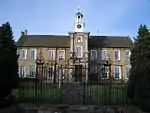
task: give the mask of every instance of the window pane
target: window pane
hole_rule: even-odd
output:
[[[95,50],[91,50],[91,60],[92,60],[96,59],[97,55],[97,51]]]
[[[126,66],[125,69],[125,78],[129,79],[127,78],[129,78],[130,70],[130,66]]]
[[[120,69],[120,68],[121,67],[117,66],[115,68],[115,73],[114,77],[118,79],[119,79],[121,74]]]
[[[20,77],[25,77],[25,67],[24,66],[20,66],[19,72],[20,71],[19,73]]]
[[[47,70],[45,74],[43,76],[44,79],[48,82],[52,83],[53,82],[54,74],[54,66],[50,66]]]
[[[26,52],[27,51],[23,50],[21,52],[21,59],[25,59],[26,55],[25,57],[26,53]]]
[[[102,60],[106,60],[108,57],[108,52],[106,50],[102,50],[101,55],[102,53]]]
[[[108,79],[108,73],[103,73],[102,76],[103,74],[102,78],[104,79]]]
[[[54,67],[55,66],[51,67],[48,69],[49,73],[47,74],[49,74],[48,77],[52,78],[52,77],[54,73]]]
[[[94,51],[92,51],[92,57],[94,57],[95,59],[96,53],[95,51]]]
[[[126,60],[129,60],[130,58],[130,51],[126,51],[125,54],[126,52]]]
[[[30,77],[35,77],[36,73],[36,67],[34,66],[30,66]]]
[[[77,37],[77,42],[81,42],[82,41],[81,37]]]
[[[77,47],[76,49],[76,53],[78,57],[81,57],[81,47]]]
[[[120,56],[119,51],[115,51],[115,60],[120,60],[120,57],[119,54]]]
[[[35,59],[35,50],[31,50],[31,54],[30,52],[31,56],[30,55],[31,59]]]
[[[59,51],[59,59],[64,59],[64,53],[65,55],[64,51]]]
[[[49,56],[51,60],[54,60],[55,58],[55,52],[56,51],[53,50],[49,51]]]
[[[108,79],[109,75],[109,67],[106,67],[106,66],[102,68],[102,73],[103,71],[102,78],[104,79]]]

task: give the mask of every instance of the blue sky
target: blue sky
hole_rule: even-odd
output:
[[[150,24],[150,0],[1,0],[0,5],[0,24],[5,23],[3,22],[9,21],[13,29],[15,40],[19,40],[18,39],[20,35],[21,31],[27,29],[29,34],[68,34],[69,31],[73,31],[74,20],[74,16],[76,12],[79,6],[84,15],[85,19],[85,30],[91,33],[91,35],[98,35],[97,31],[99,31],[99,35],[118,35],[125,36],[130,35],[128,36],[132,37],[136,36],[137,32],[137,30],[140,24],[146,24],[149,28]]]

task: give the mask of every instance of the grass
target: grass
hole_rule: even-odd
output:
[[[126,96],[127,98],[126,91],[126,87],[124,86],[112,86],[111,88],[107,85],[92,85],[87,88],[88,89],[87,92],[91,95],[90,102],[94,101],[93,102],[93,103],[102,104],[121,104],[125,103],[127,99]]]
[[[36,86],[37,85],[27,85],[27,84],[23,87],[22,87],[16,91],[13,91],[13,93],[17,92],[15,96],[18,101],[25,102],[38,102],[42,103],[40,102],[44,103],[47,102],[51,103],[55,103],[59,102],[60,98],[60,87],[59,89],[58,85],[50,84],[43,85],[41,86],[40,84]]]
[[[61,90],[58,86],[58,84],[45,84],[41,87],[40,83],[38,86],[27,84],[25,84],[24,87],[22,87],[18,90],[13,91],[14,94],[17,100],[23,102],[34,102],[47,103],[45,102],[52,103],[60,103],[61,97]],[[110,104],[111,101],[111,104],[120,104],[126,101],[126,87],[124,86],[113,86],[110,91],[110,89],[108,85],[89,85],[87,86],[86,95],[86,102],[89,104]],[[110,94],[111,91],[111,96]]]

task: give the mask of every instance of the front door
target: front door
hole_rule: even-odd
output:
[[[75,65],[75,74],[74,72],[75,76],[74,74],[75,80],[74,78],[75,82],[82,82],[82,65]]]

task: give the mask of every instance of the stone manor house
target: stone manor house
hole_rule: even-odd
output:
[[[39,55],[41,52],[43,56],[45,61],[53,62],[57,61],[57,64],[61,63],[64,64],[68,61],[70,66],[73,62],[74,61],[69,60],[73,53],[75,52],[76,58],[80,58],[80,62],[76,62],[76,65],[85,66],[89,66],[90,70],[87,70],[87,74],[93,73],[97,73],[97,69],[96,68],[95,70],[93,65],[97,64],[97,65],[101,64],[101,61],[104,60],[110,59],[111,61],[111,76],[116,80],[127,80],[129,76],[128,75],[131,66],[130,65],[130,57],[131,53],[130,50],[133,44],[133,43],[129,36],[94,36],[90,35],[90,32],[86,32],[84,31],[85,25],[84,20],[84,16],[79,10],[75,15],[74,29],[73,32],[68,32],[68,35],[31,35],[26,32],[28,31],[22,32],[22,33],[17,43],[18,48],[19,60],[18,59],[19,67],[19,75],[22,77],[29,77],[33,78],[37,75],[35,74],[36,66],[36,59]],[[109,75],[106,71],[105,75],[100,76],[103,79],[109,79]]]

